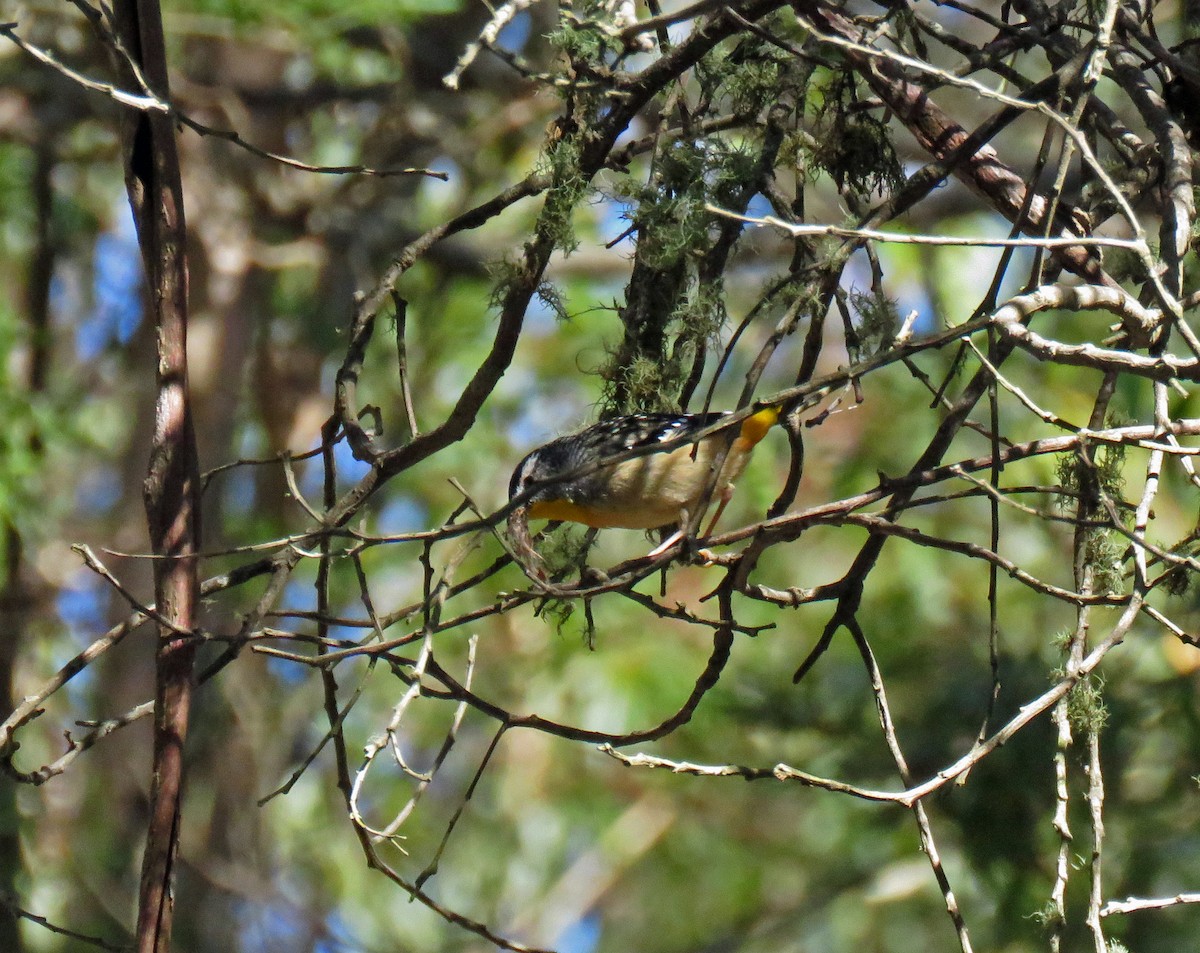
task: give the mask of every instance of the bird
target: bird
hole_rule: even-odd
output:
[[[780,418],[781,406],[769,404],[724,429],[718,424],[733,415],[728,412],[687,414],[641,413],[612,418],[546,443],[527,454],[515,468],[509,485],[509,501],[519,501],[509,515],[510,537],[522,556],[537,560],[528,532],[528,519],[569,521],[595,528],[657,529],[678,523],[679,529],[648,555],[656,557],[682,538],[693,517],[715,497],[719,503],[703,537],[709,536],[732,496],[734,483],[746,468],[751,452]],[[720,475],[714,472],[720,459]]]

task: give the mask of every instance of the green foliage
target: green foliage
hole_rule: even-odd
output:
[[[1193,575],[1193,571],[1190,567],[1183,565],[1177,565],[1168,570],[1163,581],[1164,590],[1170,595],[1176,597],[1185,595],[1191,587]],[[1196,558],[1196,546],[1188,546],[1170,550],[1171,554],[1183,558]]]
[[[608,16],[604,4],[595,0],[584,0],[577,13],[560,16],[558,27],[548,35],[548,39],[552,47],[558,50],[576,67],[583,67],[585,73],[604,65],[620,48],[615,39],[597,27],[596,22]]]
[[[795,56],[757,34],[745,37],[737,42],[717,46],[696,66],[695,77],[702,102],[719,104],[719,108],[737,115],[755,116],[783,103],[803,104],[804,91],[812,66],[805,58]],[[759,21],[760,28],[783,42],[798,40],[801,32],[794,18],[783,12],[775,12]]]
[[[1109,718],[1109,712],[1104,701],[1102,679],[1094,675],[1080,680],[1069,692],[1067,698],[1067,714],[1072,730],[1078,733],[1090,735],[1099,734],[1104,728]]]
[[[1125,483],[1124,470],[1127,448],[1121,444],[1102,443],[1089,446],[1087,456],[1080,454],[1066,454],[1059,457],[1057,473],[1060,486],[1072,492],[1059,498],[1061,507],[1075,506],[1081,515],[1088,517],[1107,512],[1100,500],[1091,498],[1099,493],[1115,507],[1122,498]],[[1100,593],[1119,593],[1123,578],[1123,564],[1127,543],[1124,536],[1110,528],[1095,527],[1085,530],[1083,562],[1093,569],[1093,589]],[[1114,428],[1126,425],[1128,421],[1116,413],[1109,415],[1108,426]],[[1121,515],[1127,524],[1131,521],[1126,510]]]
[[[681,410],[680,393],[698,350],[716,344],[718,334],[725,324],[726,316],[719,287],[697,285],[692,296],[682,300],[665,324],[670,338],[669,352],[660,357],[641,353],[621,363],[615,353],[600,373],[606,384],[606,396],[619,390],[627,396],[623,403],[609,406],[610,412],[617,414],[645,412],[675,412]]]
[[[277,3],[266,0],[198,0],[194,2],[166,0],[163,11],[168,20],[168,38],[176,36],[170,28],[176,19],[188,24],[198,20],[208,28],[252,42],[270,34],[266,48],[282,52],[281,47],[294,46],[305,51],[304,72],[345,85],[366,85],[402,79],[403,70],[388,42],[380,39],[424,17],[453,15],[465,6],[461,0],[364,0],[351,7],[333,0],[286,0]],[[351,164],[355,160],[336,157],[337,152],[346,150],[345,137],[350,128],[345,122],[337,124],[333,139],[320,135],[316,145],[324,155],[313,157],[312,161],[328,164]]]
[[[0,189],[15,200],[6,209],[0,224],[0,245],[7,255],[28,255],[31,241],[34,231],[34,212],[28,193],[28,184],[32,174],[33,160],[30,150],[0,143]],[[12,320],[11,315],[6,320]]]
[[[1148,275],[1145,263],[1141,255],[1130,249],[1117,248],[1105,249],[1104,260],[1106,270],[1110,272],[1117,282],[1140,282],[1145,280]]]
[[[638,238],[638,261],[645,270],[642,277],[653,301],[626,306],[627,340],[638,340],[637,350],[617,349],[600,373],[607,385],[605,402],[610,413],[678,409],[682,388],[698,351],[715,340],[726,319],[721,279],[700,280],[700,264],[713,249],[713,217],[706,206],[742,209],[758,173],[759,153],[748,144],[734,146],[717,136],[702,142],[673,142],[657,154],[649,184],[639,184],[630,177],[619,179],[613,188],[617,196],[632,206],[626,216],[633,222]],[[656,282],[650,276],[659,271],[664,280]]]
[[[1085,563],[1093,568],[1094,591],[1104,594],[1120,593],[1123,580],[1122,566],[1127,544],[1125,537],[1109,529],[1094,529],[1087,532],[1084,557]]]
[[[300,174],[184,132],[191,241],[196,418],[205,468],[236,462],[207,485],[205,576],[295,554],[296,572],[211,592],[204,605],[201,682],[190,742],[178,943],[193,953],[274,948],[454,950],[477,943],[369,867],[344,802],[327,713],[329,682],[305,655],[388,646],[376,662],[347,655],[332,668],[351,781],[371,738],[394,744],[362,781],[358,806],[369,823],[388,823],[420,789],[402,847],[379,840],[380,855],[408,883],[440,857],[429,893],[454,912],[535,946],[560,946],[563,921],[597,925],[597,952],[668,953],[725,946],[747,953],[956,948],[955,936],[909,811],[768,777],[776,763],[879,791],[902,787],[863,660],[843,628],[800,685],[790,678],[837,610],[853,611],[872,647],[913,778],[934,777],[1045,692],[1049,638],[1068,653],[1078,608],[1028,582],[1071,586],[1074,527],[1045,517],[1057,462],[1066,518],[1083,513],[1095,592],[1129,592],[1128,547],[1098,494],[1126,512],[1124,477],[1139,486],[1147,450],[1088,443],[1082,456],[1006,458],[996,503],[951,469],[1001,448],[1061,434],[1001,388],[950,433],[974,361],[921,336],[969,317],[988,285],[1024,287],[1026,253],[879,244],[869,292],[834,238],[800,240],[711,216],[707,203],[740,212],[751,198],[814,224],[837,222],[901,181],[892,139],[905,119],[879,106],[851,59],[807,31],[789,6],[743,30],[724,8],[671,27],[672,49],[627,49],[607,31],[610,3],[567,6],[548,49],[541,5],[521,61],[555,76],[549,84],[485,50],[458,94],[435,86],[488,15],[460,3],[205,2],[168,10],[181,106],[307,160],[445,166],[452,181]],[[17,658],[15,698],[50,676],[114,615],[99,596],[69,614],[76,537],[126,551],[146,548],[140,494],[155,377],[149,330],[87,367],[73,352],[72,320],[87,309],[95,241],[121,191],[112,107],[89,94],[55,100],[48,114],[97,109],[68,129],[39,125],[42,105],[20,62],[10,99],[30,110],[13,135],[50,131],[66,157],[54,173],[58,305],[51,391],[22,393],[20,292],[34,235],[28,147],[0,147],[2,270],[11,297],[0,319],[0,519],[21,519],[37,596]],[[634,581],[623,575],[653,544],[639,531],[558,528],[536,544],[552,581],[630,580],[631,592],[544,599],[485,529],[428,543],[463,500],[454,478],[485,514],[497,511],[516,461],[537,444],[602,413],[680,408],[686,381],[694,409],[713,384],[714,409],[728,408],[755,369],[759,396],[830,377],[803,421],[804,468],[791,514],[757,530],[794,464],[780,426],[760,442],[719,529],[749,528],[710,565],[681,563]],[[1192,887],[1200,851],[1190,811],[1200,730],[1193,658],[1145,618],[1065,703],[1076,731],[1105,731],[1106,888],[1112,896]],[[1010,952],[1043,947],[1038,923],[1076,949],[1086,874],[1072,868],[1066,921],[1047,903],[1055,850],[1052,720],[1045,712],[924,803],[976,948]],[[58,923],[123,942],[113,919],[133,906],[148,773],[147,719],[88,751],[48,787],[20,791],[21,902]],[[393,464],[435,444],[412,468],[368,470],[337,447],[338,494],[364,502],[330,537],[329,620],[315,619],[319,536],[272,456],[316,447],[345,343],[346,315],[422,230],[472,217],[479,223],[436,242],[399,279],[417,442],[410,444],[389,304],[379,312],[351,411],[377,406]],[[21,765],[61,752],[64,740],[153,697],[149,641],[139,633],[88,666],[22,735]],[[734,31],[653,94],[617,141],[636,145],[591,180],[579,163],[646,63],[665,70],[691,30]],[[531,727],[531,714],[581,732],[646,730],[684,712],[686,722],[640,750],[665,759],[762,771],[758,781],[623,767],[587,742]],[[1002,365],[1007,379],[1068,420],[1088,419],[1096,373],[1017,350]],[[1158,546],[1194,556],[1194,491],[1170,454],[1149,534]],[[923,202],[905,223],[927,234],[997,234],[1006,227],[994,207],[954,185],[955,202]],[[929,45],[942,68],[957,58],[902,7],[837,9],[909,55]],[[1186,950],[1197,932],[1192,912],[1109,920],[1138,953]],[[838,384],[839,374],[893,341],[899,313],[928,301],[910,356]],[[998,159],[1023,168],[1046,130],[1032,112],[994,141]],[[537,289],[518,340],[497,348],[494,308],[516,287]],[[693,711],[684,707],[720,647],[726,606],[739,624],[720,676]],[[971,129],[995,104],[931,84],[930,96]],[[1038,333],[1091,343],[1101,319],[1038,314]],[[122,494],[99,519],[78,502],[94,471],[112,472]],[[473,692],[464,709],[431,664],[402,712],[423,643],[444,672]],[[1129,374],[1113,401],[1148,421],[1150,384]],[[150,560],[110,560],[140,599],[150,594]],[[550,189],[498,211],[497,196],[539,170]],[[299,496],[319,509],[320,461],[295,462]],[[1197,604],[1157,595],[1154,607],[1194,633]],[[1150,146],[1154,130],[1114,90],[1109,107]],[[638,252],[610,246],[618,198],[627,210]],[[248,70],[229,83],[193,65],[214,52]],[[255,631],[230,664],[210,668],[246,619]],[[1042,50],[1011,55],[1033,82],[1047,74]],[[901,505],[905,473],[926,457],[914,506]],[[932,5],[920,15],[950,25],[971,13]],[[462,13],[411,32],[411,16],[453,9]],[[1118,612],[1089,609],[1092,645]],[[300,770],[295,787],[260,809],[256,800]],[[427,791],[416,780],[444,750],[448,757]],[[1011,575],[979,558],[986,548],[1020,567]],[[89,76],[107,66],[71,47]],[[1180,591],[1190,572],[1180,568],[1160,587]],[[535,262],[547,246],[579,255]],[[1072,810],[1084,811],[1072,762]],[[842,334],[833,287],[851,318]]]
[[[1047,934],[1060,929],[1063,923],[1062,913],[1052,901],[1047,901],[1041,909],[1030,914],[1030,918],[1040,926]]]
[[[787,74],[787,65],[782,53],[756,40],[741,44],[727,53],[720,49],[704,59],[697,68],[697,81],[702,91],[713,98],[727,101],[729,110],[736,114],[757,115],[781,97],[783,79]]]
[[[545,152],[543,160],[543,170],[550,175],[552,184],[547,192],[540,221],[547,236],[555,247],[568,254],[576,250],[579,243],[574,224],[574,215],[577,206],[587,193],[589,187],[580,170],[580,145],[576,138],[560,138],[552,142]]]
[[[574,616],[576,609],[573,601],[548,597],[540,602],[536,610],[536,615],[547,620],[551,623],[557,634],[561,636],[564,630]]]
[[[587,531],[576,525],[564,524],[546,536],[538,551],[543,560],[545,570],[551,578],[560,579],[572,574],[578,574],[580,568],[586,564],[587,556],[593,544]]]
[[[746,192],[759,178],[760,150],[747,144],[738,145],[728,144],[718,140],[715,144],[714,154],[710,158],[710,167],[708,171],[708,201],[720,208],[738,208],[747,198]]]
[[[710,194],[706,180],[715,173],[717,163],[704,144],[681,142],[674,143],[658,154],[651,182],[644,184],[636,182],[631,176],[621,178],[615,185],[615,195],[632,206],[626,216],[637,230],[639,254],[648,267],[661,270],[670,268],[702,251],[710,217],[703,207]]]
[[[1077,494],[1086,491],[1089,485],[1114,500],[1119,500],[1124,489],[1124,467],[1127,449],[1123,444],[1111,443],[1090,444],[1087,457],[1075,453],[1060,455],[1058,462],[1058,480],[1063,488]],[[1108,417],[1108,427],[1115,428],[1128,425],[1129,421],[1119,415],[1113,414]],[[1069,495],[1062,498],[1064,506],[1073,499]]]
[[[671,322],[677,329],[670,359],[670,363],[678,376],[687,372],[697,351],[703,347],[719,347],[719,335],[726,325],[728,316],[724,305],[723,288],[719,282],[706,284],[697,284],[692,294],[681,303],[672,316]]]
[[[861,359],[860,353],[864,348],[867,356],[879,353],[893,342],[900,325],[896,302],[885,294],[875,290],[868,292],[852,290],[850,294],[850,303],[859,317],[859,323],[856,329],[858,339],[847,344],[848,348],[855,359]]]
[[[500,258],[495,259],[487,263],[487,271],[490,282],[490,290],[488,300],[489,307],[499,308],[513,287],[521,278],[524,273],[524,263],[507,255]]]
[[[624,403],[611,406],[611,413],[624,414],[648,412],[673,412],[679,410],[677,395],[682,380],[679,367],[669,362],[664,362],[647,355],[637,355],[620,368],[606,369],[602,375],[610,384],[619,382],[628,396]]]
[[[168,15],[172,13],[207,16],[245,32],[266,28],[284,26],[309,40],[328,40],[342,30],[367,24],[385,25],[422,16],[453,13],[461,7],[461,0],[364,0],[350,8],[333,0],[288,0],[282,3],[265,0],[196,0],[181,4],[179,0],[166,0],[164,8]]]
[[[60,453],[67,452],[79,453],[88,442],[76,424],[80,417],[67,404],[48,392],[31,392],[26,384],[15,377],[12,371],[30,360],[29,335],[14,312],[0,304],[0,418],[3,422],[0,432],[0,526],[12,527],[27,538],[39,539],[48,527],[54,510],[66,502],[47,497],[46,487]]]
[[[838,113],[829,134],[821,140],[825,145],[814,154],[814,161],[828,172],[840,188],[848,187],[857,192],[886,192],[897,188],[903,181],[903,173],[885,124],[869,114],[848,116]]]
[[[787,74],[785,64],[781,57],[770,53],[758,56],[751,55],[740,61],[731,56],[727,62],[732,68],[722,76],[721,91],[729,97],[730,107],[734,112],[752,114],[760,112],[779,99],[783,77]]]
[[[816,112],[819,127],[812,154],[812,161],[816,167],[827,172],[840,189],[847,188],[859,194],[884,193],[898,188],[904,181],[903,169],[896,154],[886,122],[871,112],[856,108],[858,97],[855,79],[847,72],[833,77],[824,87],[822,100]]]

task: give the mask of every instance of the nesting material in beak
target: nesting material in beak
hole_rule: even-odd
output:
[[[528,525],[528,506],[519,506],[511,512],[508,518],[508,534],[520,567],[532,578],[544,579],[545,575],[538,565],[543,561],[533,546]]]

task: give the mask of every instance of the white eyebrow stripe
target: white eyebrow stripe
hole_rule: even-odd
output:
[[[537,468],[538,461],[535,456],[531,455],[525,462],[521,468],[518,480],[518,484],[524,484],[528,482],[533,472]]]

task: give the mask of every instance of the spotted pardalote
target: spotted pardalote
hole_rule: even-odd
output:
[[[718,426],[728,413],[682,414],[655,413],[628,415],[607,420],[552,441],[532,451],[516,467],[509,486],[509,500],[521,499],[509,518],[510,533],[517,547],[531,555],[527,519],[563,520],[600,528],[652,529],[678,523],[682,528],[713,498],[719,506],[704,536],[709,534],[732,494],[734,483],[744,470],[751,452],[780,417],[780,407],[768,406],[724,429]],[[661,551],[678,539],[678,534],[655,551]],[[714,473],[720,460],[720,474]]]

